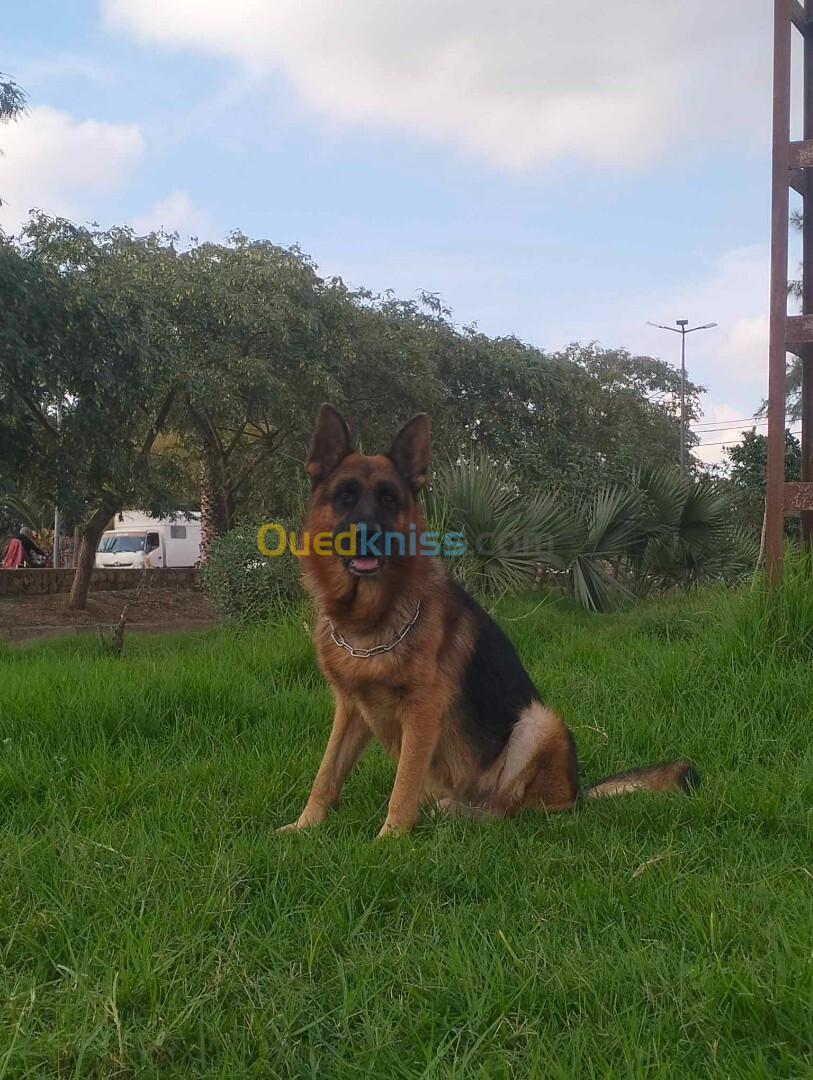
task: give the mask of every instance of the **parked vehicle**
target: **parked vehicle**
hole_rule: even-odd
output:
[[[96,568],[175,568],[196,566],[200,553],[200,514],[176,513],[164,518],[156,518],[139,511],[125,511],[114,520],[114,528],[103,533],[96,553],[95,564]]]

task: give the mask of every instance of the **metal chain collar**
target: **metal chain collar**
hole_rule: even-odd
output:
[[[347,650],[355,658],[369,658],[389,651],[396,647],[407,635],[415,624],[419,616],[421,608],[421,602],[419,601],[414,615],[411,621],[404,625],[392,638],[385,642],[368,649],[358,649],[349,644],[341,634],[337,633],[333,623],[329,617],[325,616],[331,632],[331,638],[336,645]]]

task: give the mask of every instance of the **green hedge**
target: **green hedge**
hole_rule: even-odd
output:
[[[272,557],[261,554],[257,544],[258,531],[264,520],[240,522],[233,530],[217,539],[200,573],[200,584],[205,595],[218,609],[230,618],[242,621],[263,621],[289,611],[291,605],[301,594],[298,559],[287,550],[278,556]],[[296,530],[296,525],[287,521],[281,521],[289,533]],[[267,543],[273,548],[277,541],[277,533],[271,533]]]

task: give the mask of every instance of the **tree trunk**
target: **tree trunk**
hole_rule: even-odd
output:
[[[190,416],[197,430],[202,457],[201,472],[201,538],[200,563],[205,562],[217,537],[229,531],[234,526],[235,508],[229,464],[229,458],[233,446],[225,446],[206,408],[188,396],[187,403]]]
[[[205,562],[210,554],[212,545],[217,538],[230,530],[234,524],[234,499],[228,483],[228,470],[224,462],[219,462],[213,467],[212,456],[204,451],[204,460],[201,470],[201,491],[200,495],[201,513],[201,534],[200,563]]]
[[[106,505],[98,509],[80,531],[79,549],[76,558],[76,568],[67,606],[69,610],[84,610],[90,585],[98,543],[106,525],[115,511]]]
[[[218,534],[214,506],[214,495],[209,471],[204,463],[201,467],[200,498],[201,518],[200,516],[201,534],[199,560],[201,564],[206,562],[211,552],[212,546]]]

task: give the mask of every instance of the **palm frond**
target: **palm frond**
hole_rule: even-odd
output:
[[[608,485],[598,490],[592,497],[588,498],[582,508],[586,526],[586,549],[593,557],[611,559],[623,555],[640,536],[642,531],[641,508],[640,497],[636,491],[612,485]]]
[[[9,515],[18,519],[19,524],[27,526],[36,532],[47,532],[53,521],[53,508],[34,503],[17,492],[9,490],[0,491],[0,505]]]
[[[455,531],[463,533],[467,554],[449,564],[452,571],[477,592],[515,592],[533,585],[540,568],[564,570],[578,547],[580,528],[572,510],[555,491],[526,496],[511,470],[479,450],[468,461],[449,464],[436,471],[431,487],[425,497],[425,507],[432,526],[440,532]]]

